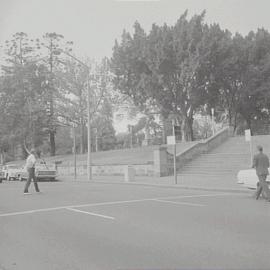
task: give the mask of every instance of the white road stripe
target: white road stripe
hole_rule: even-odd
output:
[[[74,208],[86,207],[95,206],[104,206],[109,205],[122,204],[131,203],[142,202],[151,200],[150,198],[146,198],[146,199],[127,200],[121,201],[105,202],[98,203],[84,204],[71,206],[67,206],[67,207]]]
[[[70,207],[64,209],[66,209],[72,211],[81,213],[86,214],[93,216],[101,217],[102,218],[114,220],[116,218],[109,216],[103,215],[91,212],[78,210],[79,209],[69,208]]]
[[[19,215],[30,214],[34,213],[51,211],[64,209],[69,208],[78,208],[85,207],[98,206],[102,206],[118,204],[132,203],[139,202],[148,201],[152,199],[142,199],[138,200],[134,200],[120,201],[110,202],[94,203],[75,205],[69,205],[56,207],[48,208],[36,209],[24,211],[16,212],[12,212],[8,213],[0,214],[0,217],[13,216]]]
[[[64,209],[66,207],[56,207],[54,208],[49,208],[37,209],[24,211],[18,212],[13,212],[2,214],[0,214],[0,217],[13,216],[28,214],[36,213],[41,212],[51,211],[56,210]]]
[[[84,207],[101,206],[111,205],[122,204],[133,203],[149,201],[156,200],[161,200],[183,198],[189,198],[210,197],[226,196],[231,195],[238,195],[234,193],[223,193],[221,194],[213,194],[193,195],[185,195],[173,196],[163,197],[149,198],[133,200],[115,201],[111,202],[91,203],[87,204],[71,205],[62,206],[49,208],[36,209],[18,212],[13,212],[0,214],[0,217],[14,216],[28,214],[36,213],[41,212],[45,212],[59,210],[69,208],[80,208]]]
[[[237,196],[241,195],[245,195],[244,194],[228,193],[220,193],[216,194],[210,194],[194,195],[183,195],[177,196],[161,197],[155,199],[169,199],[186,198],[192,198],[209,197],[213,197],[226,196],[239,195]]]
[[[206,205],[201,204],[190,203],[184,202],[178,202],[165,200],[153,199],[152,201],[160,202],[165,203],[175,204],[180,205],[184,205],[191,206],[202,207]]]

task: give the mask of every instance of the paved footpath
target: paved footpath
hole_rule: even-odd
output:
[[[24,182],[3,182],[0,187],[0,270],[117,270],[126,269],[130,270],[153,269],[270,269],[269,252],[270,204],[262,200],[257,201],[251,198],[250,194],[181,189],[177,188],[163,188],[152,186],[94,183],[79,181],[48,182],[40,183],[41,194],[36,194],[31,186],[32,195],[22,195]]]
[[[253,191],[246,188],[236,183],[237,182],[236,178],[234,179],[227,179],[227,181],[224,181],[224,177],[222,179],[211,177],[204,177],[200,179],[191,177],[187,178],[182,178],[178,176],[177,180],[177,184],[175,184],[175,180],[173,176],[163,177],[155,177],[139,176],[135,176],[134,181],[128,183],[124,181],[124,176],[99,176],[93,175],[92,181],[96,182],[109,183],[122,183],[134,185],[138,184],[145,185],[150,185],[164,187],[171,187],[178,188],[193,189],[218,191],[241,192],[251,193]],[[77,176],[76,180],[73,176],[65,176],[59,177],[60,180],[65,181],[88,181],[86,175],[81,176]]]

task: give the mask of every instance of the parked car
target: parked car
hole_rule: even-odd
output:
[[[8,164],[3,166],[4,178],[5,179],[9,181],[12,180],[16,180],[18,179],[18,175],[21,169],[21,166],[14,164]]]
[[[53,181],[56,180],[57,173],[56,166],[55,164],[51,163],[52,164],[48,163],[48,164],[43,160],[38,160],[35,167],[35,174],[38,181],[45,180],[49,180]],[[28,176],[27,170],[25,166],[21,169],[21,170],[19,174],[19,180],[22,181],[26,180]]]
[[[258,181],[258,177],[256,174],[256,170],[254,169],[249,169],[245,170],[240,170],[237,175],[237,183],[242,185],[246,187],[251,189],[255,189],[257,188],[257,184],[259,180]],[[270,177],[269,174],[266,180],[269,185],[270,183]]]
[[[0,182],[1,184],[3,179],[4,181],[5,177],[5,174],[3,170],[3,165],[0,165]]]
[[[23,181],[27,179],[28,177],[28,173],[26,167],[24,166],[26,165],[22,166],[18,174],[18,177],[19,181]]]

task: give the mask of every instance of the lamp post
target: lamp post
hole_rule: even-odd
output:
[[[73,122],[72,132],[73,142],[73,146],[74,162],[74,178],[76,181],[77,175],[77,164],[76,149],[76,127],[74,123]]]

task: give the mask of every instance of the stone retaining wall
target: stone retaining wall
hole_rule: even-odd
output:
[[[125,170],[128,165],[93,165],[92,168],[92,174],[95,175],[124,175]],[[154,172],[153,171],[153,164],[148,163],[150,164],[142,164],[130,165],[134,168],[136,176],[153,176]],[[74,175],[74,164],[70,164],[62,165],[58,165],[57,167],[59,176],[60,175]],[[87,175],[87,165],[83,164],[76,166],[76,171],[77,175]]]

